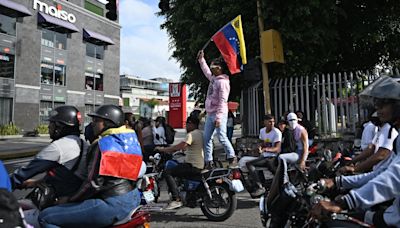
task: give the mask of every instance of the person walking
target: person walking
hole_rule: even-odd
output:
[[[204,143],[205,155],[206,169],[213,169],[213,141],[212,141],[215,130],[216,131],[220,142],[223,146],[229,162],[229,168],[237,167],[237,159],[233,147],[226,134],[228,113],[228,105],[227,103],[230,91],[230,85],[229,76],[224,73],[226,63],[220,58],[212,60],[210,67],[208,66],[204,57],[204,51],[200,50],[198,54],[198,61],[203,72],[206,77],[210,82],[208,89],[206,100],[206,110],[207,114],[204,132]]]

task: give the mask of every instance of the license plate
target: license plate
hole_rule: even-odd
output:
[[[153,202],[155,199],[152,191],[151,190],[143,192],[143,194],[144,198],[147,203]]]

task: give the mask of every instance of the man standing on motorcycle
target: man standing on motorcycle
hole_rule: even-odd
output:
[[[142,163],[142,155],[141,148],[136,135],[134,131],[124,126],[124,115],[122,111],[119,107],[112,105],[103,105],[98,108],[95,113],[87,115],[93,118],[92,124],[96,139],[88,150],[87,163],[88,176],[77,193],[69,199],[70,203],[47,208],[40,213],[39,217],[39,221],[42,227],[105,227],[110,226],[114,223],[123,219],[135,208],[140,204],[140,195],[136,186],[136,181],[138,177]]]
[[[260,131],[259,139],[263,141],[263,145],[260,149],[260,153],[262,154],[259,158],[250,161],[246,163],[247,169],[248,167],[249,174],[256,183],[256,189],[252,192],[250,194],[256,197],[261,195],[265,193],[265,189],[261,183],[260,179],[256,170],[256,167],[262,167],[264,166],[269,168],[273,172],[271,167],[268,167],[269,163],[272,161],[271,158],[275,157],[279,154],[281,147],[282,134],[280,130],[274,127],[275,121],[274,116],[268,114],[264,116],[264,127]]]
[[[180,163],[176,166],[170,169],[166,169],[164,173],[168,188],[172,196],[172,200],[165,209],[175,209],[180,207],[184,204],[182,204],[174,177],[189,178],[194,176],[199,175],[204,166],[203,136],[203,132],[198,129],[199,123],[199,119],[193,116],[189,116],[187,119],[186,124],[187,135],[185,140],[178,144],[170,147],[156,147],[155,150],[166,153],[172,153],[178,151],[185,151],[185,163]]]
[[[383,166],[371,172],[353,176],[342,176],[338,177],[334,180],[330,179],[324,179],[326,183],[326,188],[335,188],[353,189],[347,194],[341,197],[337,197],[334,201],[322,201],[312,209],[312,215],[317,218],[321,217],[322,211],[338,213],[344,210],[351,210],[357,208],[367,210],[373,206],[392,199],[395,199],[392,205],[386,209],[376,211],[376,212],[367,211],[364,221],[377,227],[400,226],[400,192],[398,186],[400,186],[400,149],[400,137],[397,137],[394,146],[394,151],[397,155],[391,162],[387,168]],[[373,98],[379,117],[381,121],[390,123],[395,129],[400,130],[400,84],[391,78],[383,76],[365,89],[360,95],[361,96]]]

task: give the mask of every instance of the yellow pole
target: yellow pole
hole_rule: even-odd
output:
[[[263,78],[263,85],[264,99],[264,103],[265,111],[264,109],[265,114],[271,113],[270,95],[269,88],[269,80],[267,64],[261,61],[262,74]],[[261,5],[261,1],[257,0],[257,6],[258,24],[259,28],[260,48],[260,54],[261,52],[261,42],[262,42],[261,38],[261,34],[264,30],[264,24],[262,14]]]

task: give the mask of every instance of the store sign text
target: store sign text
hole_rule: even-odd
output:
[[[74,15],[63,10],[62,11],[62,6],[59,4],[57,4],[57,7],[53,6],[49,6],[49,5],[38,0],[34,0],[33,3],[33,9],[37,10],[38,9],[42,12],[52,16],[58,18],[62,20],[69,21],[70,23],[74,23],[76,22],[76,18],[75,15]]]

